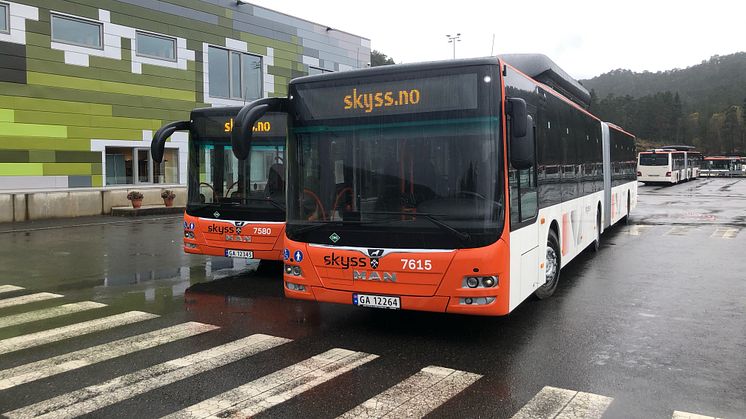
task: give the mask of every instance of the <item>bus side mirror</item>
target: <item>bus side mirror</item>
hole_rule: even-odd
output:
[[[167,139],[176,131],[190,130],[191,121],[177,121],[165,125],[156,131],[151,142],[151,153],[153,160],[157,163],[161,163],[163,160],[165,144]]]
[[[527,125],[527,109],[525,100],[518,98],[508,98],[508,113],[511,118],[511,135],[514,137],[523,137],[526,135]]]
[[[525,100],[518,98],[508,98],[508,112],[511,118],[511,129],[509,141],[510,162],[513,167],[518,170],[527,169],[534,165],[535,143],[534,139],[533,118],[527,112],[526,104]]]
[[[235,119],[235,123],[231,133],[231,144],[233,152],[237,159],[241,160],[245,160],[248,156],[250,152],[250,140],[253,135],[253,128],[257,121],[267,112],[287,112],[287,99],[283,98],[264,98],[252,102],[244,106],[238,113]]]

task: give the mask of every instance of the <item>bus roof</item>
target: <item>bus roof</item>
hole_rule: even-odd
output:
[[[362,69],[358,69],[341,72],[333,72],[299,77],[290,81],[290,85],[301,83],[320,81],[343,80],[357,78],[363,76],[367,77],[385,74],[392,74],[434,69],[444,69],[473,66],[490,65],[498,65],[499,61],[497,57],[485,57],[481,58],[475,58],[452,60],[435,61],[415,63],[387,65]]]
[[[684,145],[669,145],[660,147],[662,149],[667,149],[681,151],[690,151],[694,149],[695,148],[694,146]]]

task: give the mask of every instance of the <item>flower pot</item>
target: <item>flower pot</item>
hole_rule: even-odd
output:
[[[171,207],[173,206],[174,198],[163,198],[164,203],[166,207]]]
[[[140,208],[142,205],[142,199],[134,199],[131,201],[132,203],[133,208]]]

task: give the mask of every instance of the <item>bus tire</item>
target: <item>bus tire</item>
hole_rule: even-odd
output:
[[[545,284],[538,288],[533,294],[539,299],[545,299],[551,296],[556,290],[558,283],[560,274],[561,260],[561,256],[558,237],[554,230],[550,230],[547,239],[545,267],[545,273],[546,279]]]

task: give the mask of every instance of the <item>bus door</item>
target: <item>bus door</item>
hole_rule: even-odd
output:
[[[546,237],[540,238],[539,225],[536,221],[538,210],[538,199],[536,153],[532,167],[518,170],[510,166],[509,171],[510,221],[510,241],[511,277],[521,281],[511,280],[511,301],[521,301],[528,295],[544,283],[544,273],[537,271],[540,256],[539,243],[545,243]],[[526,137],[523,141],[529,141],[535,144],[536,130],[536,107],[527,106],[528,118]],[[514,300],[514,296],[520,299]]]

